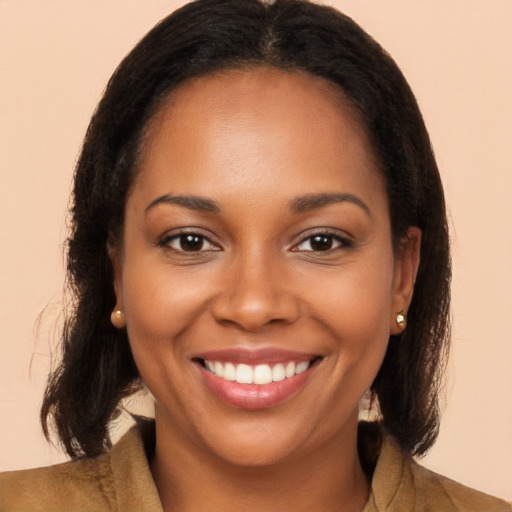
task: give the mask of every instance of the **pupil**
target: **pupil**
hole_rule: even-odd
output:
[[[185,251],[197,251],[201,249],[203,244],[203,238],[200,236],[191,234],[182,235],[180,242],[181,248]]]
[[[332,242],[332,237],[324,235],[316,235],[312,237],[311,244],[313,250],[318,251],[326,251],[331,249],[333,241]]]

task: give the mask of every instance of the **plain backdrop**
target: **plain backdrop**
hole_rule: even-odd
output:
[[[512,29],[512,1],[506,0],[341,0],[329,2],[355,19],[391,53],[404,72],[416,94],[430,132],[442,174],[451,217],[454,263],[453,309],[454,336],[446,395],[447,405],[438,442],[423,462],[426,466],[474,487],[512,500]],[[0,470],[46,465],[64,459],[43,440],[38,421],[38,411],[56,337],[64,278],[62,244],[66,235],[66,214],[72,171],[88,121],[112,71],[137,40],[159,20],[184,2],[167,0],[0,0]],[[118,437],[126,426],[120,425],[115,433]],[[38,316],[44,308],[45,313],[35,327]]]

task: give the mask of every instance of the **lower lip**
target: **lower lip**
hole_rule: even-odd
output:
[[[310,366],[307,370],[300,374],[284,380],[263,385],[249,384],[241,384],[235,381],[228,381],[215,375],[200,365],[202,374],[209,388],[223,401],[238,408],[254,410],[268,408],[276,405],[282,402],[296,393],[302,388],[309,376],[313,368]]]

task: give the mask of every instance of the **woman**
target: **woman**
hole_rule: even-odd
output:
[[[428,137],[412,94],[393,61],[349,19],[332,10],[303,2],[230,1],[200,1],[179,10],[154,28],[123,62],[113,77],[91,123],[76,171],[68,269],[77,302],[63,335],[64,361],[50,379],[42,411],[45,432],[51,419],[67,452],[79,462],[1,476],[0,509],[83,510],[276,510],[509,510],[506,504],[419,468],[409,456],[423,454],[435,440],[439,423],[437,388],[447,347],[450,267],[443,193]],[[117,416],[120,401],[144,383],[156,398],[156,421],[135,428],[109,452],[108,424]],[[381,412],[380,422],[358,424],[359,403],[368,395],[372,410]]]

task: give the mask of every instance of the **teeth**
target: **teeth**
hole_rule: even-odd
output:
[[[273,381],[272,371],[269,365],[265,364],[262,364],[255,367],[253,373],[253,383],[260,385],[267,384]]]
[[[296,366],[295,373],[297,375],[304,372],[309,366],[309,362],[301,362]]]
[[[295,364],[294,362],[290,362],[286,365],[285,370],[285,374],[286,378],[289,378],[295,375]]]
[[[224,371],[223,378],[229,381],[235,381],[236,379],[236,370],[235,366],[231,363],[226,363],[224,367]]]
[[[251,367],[245,364],[239,364],[236,369],[236,375],[235,379],[238,383],[249,384],[253,384],[253,371]]]
[[[246,364],[235,364],[230,362],[224,363],[217,361],[204,360],[204,364],[209,371],[217,376],[229,381],[235,381],[241,384],[250,384],[263,385],[284,380],[285,378],[289,378],[302,373],[308,369],[310,365],[310,361],[304,361],[299,363],[289,362],[285,364],[279,363],[272,367],[267,364],[261,364],[253,367]]]
[[[215,362],[214,365],[214,373],[220,377],[223,377],[224,375],[224,368],[223,364],[219,362]]]
[[[286,378],[284,365],[282,364],[277,364],[272,370],[272,380],[276,382],[276,381],[280,381],[285,379]]]

